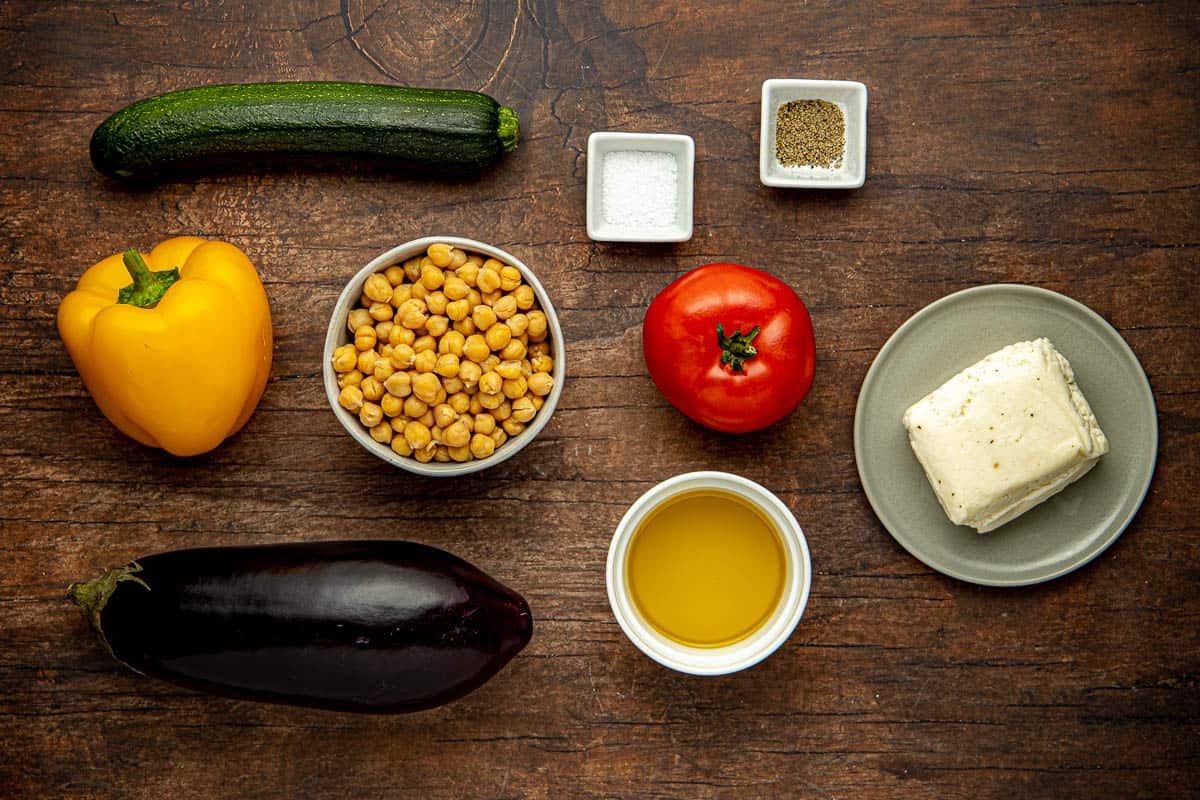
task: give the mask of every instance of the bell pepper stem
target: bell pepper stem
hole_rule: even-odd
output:
[[[158,303],[169,288],[181,278],[178,267],[163,271],[151,271],[140,253],[133,248],[123,253],[123,262],[134,282],[119,290],[117,303],[137,306],[141,308],[152,308]]]
[[[758,351],[752,343],[761,330],[760,326],[756,326],[746,334],[736,331],[728,335],[724,334],[723,325],[719,321],[716,326],[718,342],[721,352],[720,361],[721,365],[728,365],[733,372],[744,372],[744,362],[757,355]]]

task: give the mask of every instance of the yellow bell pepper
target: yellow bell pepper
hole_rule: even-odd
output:
[[[254,266],[242,251],[228,243],[181,236],[161,243],[145,256],[133,250],[101,260],[82,275],[75,290],[62,299],[57,316],[59,333],[81,377],[103,414],[120,430],[140,442],[184,457],[211,451],[248,421],[264,391],[272,362],[273,340],[268,298]]]

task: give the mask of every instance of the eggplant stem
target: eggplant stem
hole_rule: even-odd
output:
[[[142,571],[142,567],[135,561],[125,566],[109,570],[93,580],[82,583],[72,583],[68,588],[68,598],[79,606],[85,618],[94,629],[111,652],[102,628],[100,616],[109,599],[121,582],[130,581],[139,584],[150,592],[150,586],[135,574]]]

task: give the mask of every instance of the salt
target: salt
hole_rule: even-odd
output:
[[[601,194],[601,207],[603,219],[608,224],[633,228],[661,228],[675,224],[678,211],[678,164],[674,154],[665,152],[637,151],[613,151],[606,154],[603,159]]]

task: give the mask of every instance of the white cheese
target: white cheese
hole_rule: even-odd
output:
[[[976,528],[979,533],[991,531],[1041,503],[1087,473],[1109,449],[1109,443],[1075,381],[1071,366],[1046,338],[1008,345],[969,367],[906,410],[902,418],[912,448],[946,514],[953,523]]]

